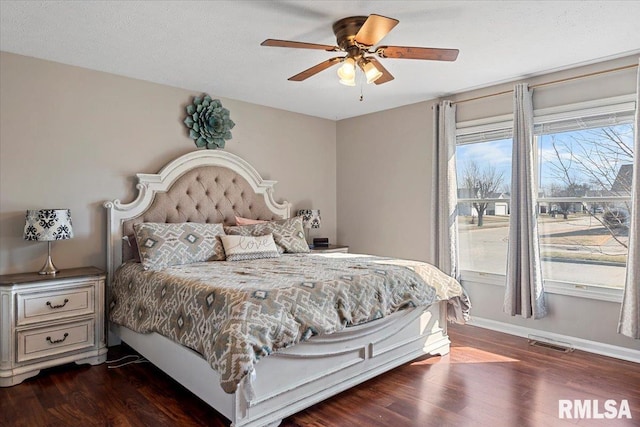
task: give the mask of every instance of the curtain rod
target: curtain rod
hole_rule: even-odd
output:
[[[532,89],[577,80],[595,76],[611,73],[639,67],[637,63],[631,65],[623,66],[611,69],[599,71],[571,77],[556,80],[532,85],[529,87]],[[507,94],[513,93],[513,89],[503,91],[489,94],[465,99],[458,101],[454,101],[453,104],[459,104],[477,100]]]

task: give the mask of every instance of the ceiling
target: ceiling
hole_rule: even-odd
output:
[[[537,74],[640,52],[640,1],[267,1],[13,1],[1,0],[0,5],[0,50],[59,62],[229,98],[335,120],[361,115]],[[263,47],[259,44],[266,38],[285,39],[332,45],[336,43],[331,28],[332,22],[345,17],[373,13],[400,19],[400,23],[381,42],[386,45],[422,46],[460,49],[457,62],[380,59],[396,79],[386,84],[349,87],[339,84],[335,67],[301,82],[289,82],[287,78],[336,54],[324,51]],[[365,99],[359,102],[361,89]]]

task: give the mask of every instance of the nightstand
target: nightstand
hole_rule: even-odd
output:
[[[79,364],[87,363],[94,365],[102,363],[106,360],[104,305],[105,273],[96,267],[87,267],[62,270],[55,275],[42,275],[35,273],[0,275],[0,386],[4,387],[18,384],[30,377],[37,375],[41,369],[72,362]]]
[[[317,246],[317,247],[310,248],[310,252],[313,253],[348,253],[349,249],[349,246],[337,245],[330,245],[327,247],[321,247]]]

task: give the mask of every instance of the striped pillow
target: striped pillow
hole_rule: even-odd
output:
[[[232,261],[251,260],[265,258],[275,258],[280,256],[272,234],[260,236],[252,236],[226,235],[220,236],[225,252],[227,261]]]

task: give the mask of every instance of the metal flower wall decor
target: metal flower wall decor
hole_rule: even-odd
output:
[[[226,140],[232,139],[232,135],[230,131],[236,124],[230,119],[230,111],[223,107],[219,99],[212,100],[210,96],[205,94],[204,96],[194,97],[193,103],[186,107],[187,116],[184,121],[185,125],[190,129],[189,133],[189,137],[194,140],[197,147],[211,149],[224,148]]]

